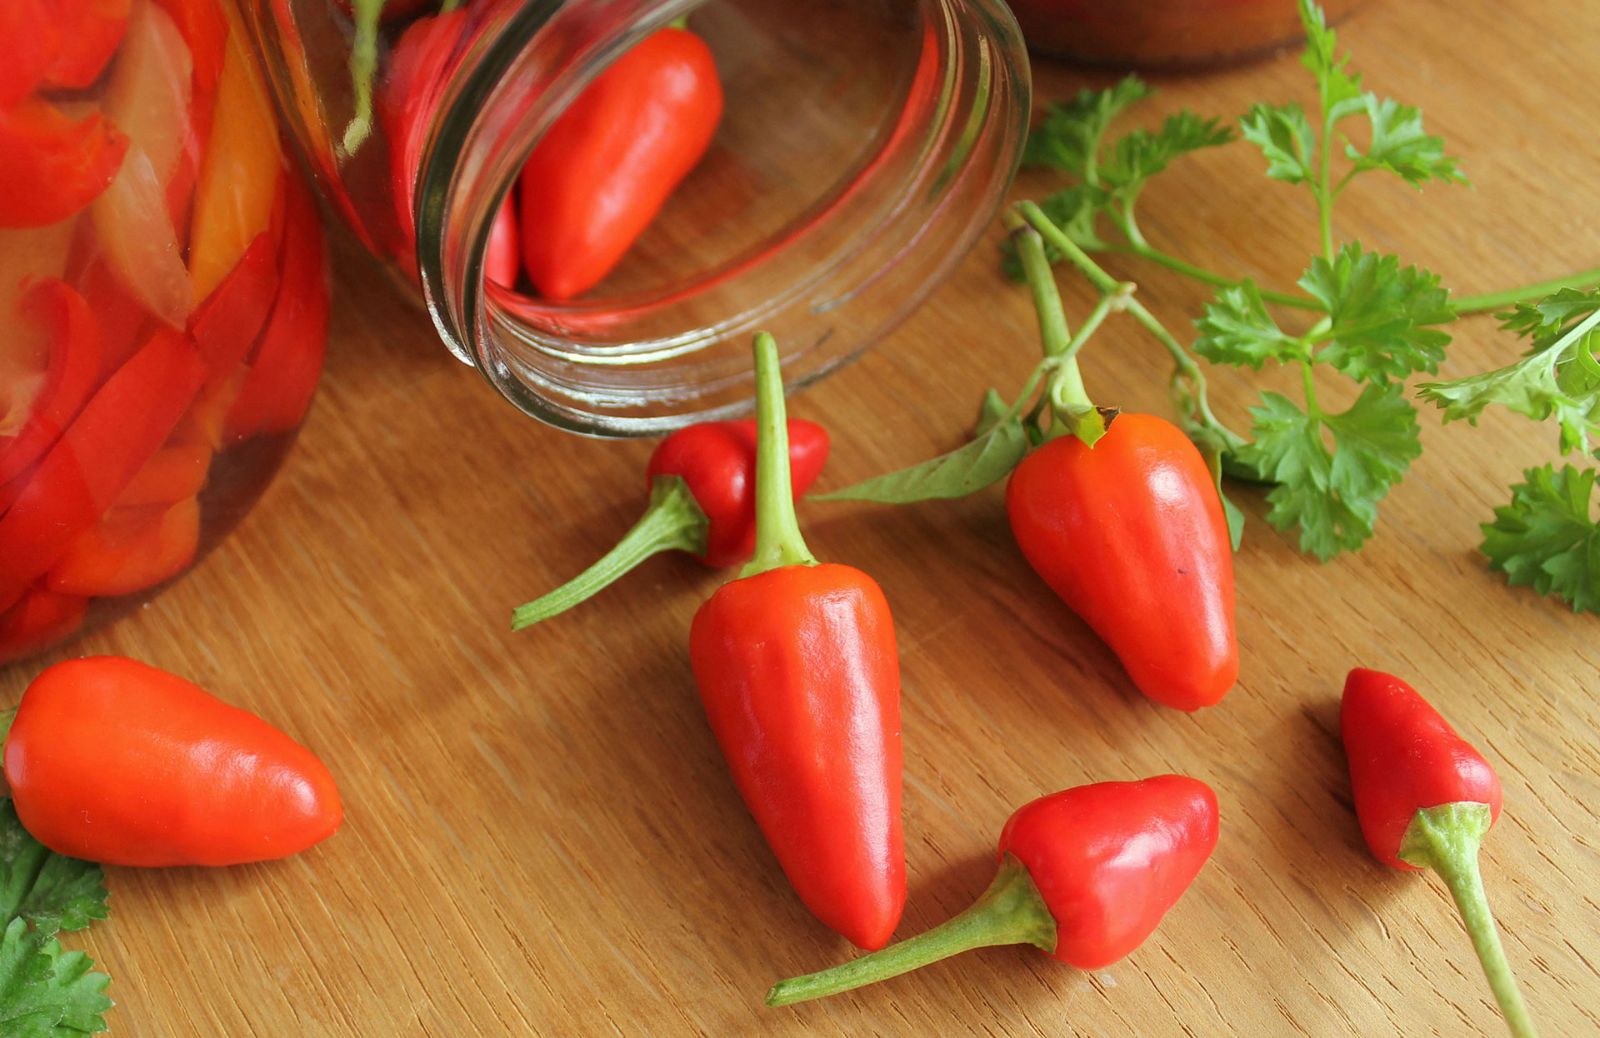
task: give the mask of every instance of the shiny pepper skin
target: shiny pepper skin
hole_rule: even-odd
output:
[[[1200,452],[1175,425],[1150,415],[1124,413],[1114,419],[1103,438],[1091,448],[1072,435],[1050,440],[1022,461],[1009,479],[1006,502],[1011,528],[1026,559],[1053,590],[1112,648],[1141,692],[1159,703],[1189,711],[1217,703],[1237,681],[1239,662],[1235,633],[1233,560],[1227,524],[1211,474]]]
[[[1445,804],[1466,802],[1488,804],[1492,821],[1498,819],[1503,803],[1502,786],[1492,766],[1410,685],[1396,676],[1360,667],[1349,672],[1341,704],[1341,731],[1350,771],[1357,815],[1365,839],[1373,855],[1392,868],[1415,871],[1420,868],[1398,857],[1407,830],[1419,811]]]
[[[4,769],[20,820],[36,840],[57,853],[107,864],[131,866],[229,865],[274,859],[302,851],[336,832],[342,820],[342,805],[330,772],[311,752],[255,715],[225,704],[189,681],[130,659],[105,656],[69,660],[46,669],[26,689],[4,747]]]
[[[819,919],[863,949],[885,945],[900,918],[906,893],[901,815],[900,679],[894,629],[888,605],[876,582],[860,571],[843,564],[781,567],[725,584],[695,615],[690,634],[690,657],[709,721],[742,796],[800,898]]]
[[[1056,958],[1080,969],[1098,969],[1124,958],[1145,941],[1195,878],[1217,844],[1219,833],[1218,799],[1208,785],[1186,776],[1166,775],[1135,782],[1106,782],[1067,789],[1024,805],[1006,823],[999,844],[1000,855],[1012,854],[1023,864],[1057,924]]]
[[[647,486],[652,485],[658,476],[680,475],[709,520],[706,553],[700,558],[710,566],[721,568],[741,563],[751,558],[755,540],[756,423],[752,419],[703,423],[684,428],[667,437],[652,453],[647,468]],[[800,419],[787,420],[792,487],[795,498],[802,496],[818,478],[828,457],[830,443],[827,431],[816,423]]]

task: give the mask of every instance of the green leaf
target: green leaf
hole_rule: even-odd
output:
[[[837,491],[815,496],[814,500],[856,500],[898,504],[927,500],[958,498],[978,491],[1007,476],[1029,450],[1029,439],[1020,420],[1012,418],[997,425],[986,434],[949,453],[908,468],[876,477]]]
[[[1301,62],[1317,78],[1323,110],[1332,123],[1353,113],[1359,108],[1360,78],[1347,70],[1348,57],[1337,54],[1337,34],[1327,27],[1325,15],[1321,8],[1311,0],[1300,0],[1300,14],[1307,41]]]
[[[1225,453],[1217,439],[1213,436],[1208,443],[1198,439],[1195,444],[1200,448],[1210,470],[1224,513],[1232,549],[1236,553],[1241,546],[1246,520],[1245,514],[1230,499],[1225,492],[1223,484],[1224,467],[1223,462]]]
[[[1501,328],[1525,337],[1535,337],[1534,350],[1547,345],[1571,327],[1569,323],[1587,316],[1600,308],[1600,288],[1585,290],[1566,288],[1532,303],[1519,303],[1511,313],[1499,315],[1504,319]]]
[[[1023,161],[1024,166],[1055,168],[1092,183],[1097,181],[1096,165],[1103,140],[1111,124],[1120,113],[1153,93],[1152,89],[1135,76],[1130,75],[1109,89],[1080,91],[1073,100],[1065,104],[1051,104],[1042,122],[1031,131],[1024,150]]]
[[[1418,371],[1436,372],[1451,336],[1435,326],[1454,321],[1456,314],[1437,276],[1412,266],[1402,268],[1397,257],[1364,252],[1358,242],[1346,244],[1332,263],[1318,256],[1298,283],[1325,308],[1331,320],[1327,344],[1315,357],[1354,379],[1383,384]]]
[[[80,930],[94,920],[106,918],[108,913],[102,870],[98,865],[54,854],[38,843],[21,825],[12,800],[0,800],[0,924],[19,917],[29,922],[46,937],[60,929]]]
[[[1457,159],[1445,154],[1443,139],[1424,132],[1421,110],[1367,92],[1360,98],[1371,126],[1371,139],[1364,154],[1353,145],[1346,146],[1346,155],[1354,161],[1356,171],[1384,169],[1394,173],[1418,188],[1428,179],[1465,182],[1467,178],[1457,169]]]
[[[1534,587],[1540,594],[1557,596],[1577,611],[1600,612],[1600,526],[1590,513],[1597,473],[1565,466],[1559,471],[1549,465],[1524,472],[1526,482],[1512,486],[1512,502],[1495,510],[1495,521],[1482,526],[1485,537],[1481,547],[1493,568],[1505,573],[1510,584]]]
[[[1256,104],[1240,121],[1242,136],[1259,147],[1268,162],[1267,174],[1270,178],[1294,184],[1314,181],[1314,166],[1317,144],[1316,135],[1299,103],[1290,103],[1283,105]]]
[[[1264,391],[1262,406],[1252,409],[1254,442],[1239,450],[1239,461],[1277,483],[1268,496],[1268,521],[1281,530],[1300,529],[1300,548],[1324,561],[1343,551],[1357,549],[1371,536],[1377,519],[1377,504],[1421,452],[1415,410],[1403,399],[1399,386],[1372,386],[1343,414],[1310,416],[1281,394]],[[1330,452],[1324,441],[1324,428],[1333,437],[1334,449]]]
[[[1600,299],[1593,300],[1586,312],[1573,295],[1558,292],[1546,316],[1539,311],[1540,303],[1520,308],[1506,325],[1535,336],[1531,350],[1524,358],[1508,366],[1456,380],[1419,384],[1419,395],[1443,409],[1445,422],[1464,419],[1473,422],[1492,403],[1539,421],[1554,417],[1559,423],[1562,452],[1588,452],[1591,438],[1600,439],[1600,362],[1594,357],[1600,346]]]
[[[1301,341],[1284,333],[1267,311],[1258,288],[1252,281],[1247,280],[1240,284],[1220,289],[1213,301],[1206,305],[1203,315],[1195,324],[1201,335],[1195,344],[1195,351],[1212,362],[1260,369],[1268,359],[1283,362],[1304,358],[1307,346]]]
[[[1010,410],[1009,405],[995,388],[990,387],[986,392],[982,401],[974,432],[974,437],[981,437],[991,431]]]
[[[1215,118],[1204,119],[1188,109],[1169,115],[1157,131],[1135,130],[1116,140],[1104,162],[1100,180],[1107,186],[1127,192],[1136,192],[1147,179],[1165,170],[1174,159],[1194,151],[1226,144],[1233,140],[1233,131]]]
[[[102,1015],[113,1003],[103,994],[110,977],[92,971],[92,962],[82,952],[63,952],[58,942],[31,931],[23,918],[12,919],[0,941],[0,1033],[7,1038],[63,1038],[74,1033],[91,1034],[107,1030]]]

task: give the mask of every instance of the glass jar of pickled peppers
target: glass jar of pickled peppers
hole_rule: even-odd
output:
[[[233,525],[265,486],[307,410],[320,372],[328,315],[326,260],[309,180],[332,212],[423,302],[447,347],[529,415],[583,433],[637,436],[744,409],[749,399],[748,340],[757,328],[777,333],[790,382],[807,383],[854,357],[906,315],[988,225],[1017,166],[1028,108],[1028,72],[1019,34],[999,0],[340,0],[6,0],[0,42],[38,40],[0,73],[0,662],[36,652],[151,592],[184,570]]]

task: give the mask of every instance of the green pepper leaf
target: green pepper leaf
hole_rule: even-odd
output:
[[[1483,525],[1484,538],[1481,548],[1493,568],[1506,574],[1509,584],[1534,587],[1541,595],[1555,595],[1576,611],[1600,612],[1600,524],[1591,514],[1596,472],[1579,470],[1569,465],[1557,470],[1548,465],[1524,472],[1526,482],[1512,486],[1512,502],[1495,510],[1495,521]]]
[[[0,942],[0,1033],[9,1038],[66,1038],[74,1034],[91,1034],[107,1030],[102,1014],[113,1005],[104,992],[110,977],[92,971],[93,962],[81,952],[63,952],[58,942],[30,930],[24,919],[16,918],[6,927]]]
[[[812,496],[815,501],[855,500],[894,504],[963,497],[989,486],[1008,475],[1029,450],[1029,439],[1021,421],[1014,417],[996,425],[988,432],[954,451],[911,467],[879,476],[830,493]]]
[[[100,866],[55,854],[38,843],[22,826],[10,798],[0,800],[0,924],[21,917],[46,937],[60,930],[79,930],[108,915],[107,896]]]
[[[1401,267],[1396,256],[1365,252],[1359,243],[1347,243],[1331,263],[1318,256],[1298,284],[1319,302],[1330,316],[1329,344],[1317,352],[1316,358],[1356,380],[1383,384],[1418,371],[1435,372],[1452,337],[1435,327],[1455,320],[1456,314],[1437,276],[1413,266]]]

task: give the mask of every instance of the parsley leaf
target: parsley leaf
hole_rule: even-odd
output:
[[[1293,184],[1309,182],[1315,178],[1314,167],[1317,145],[1316,135],[1299,103],[1271,105],[1257,103],[1240,121],[1242,136],[1259,147],[1268,161],[1267,175],[1271,178]]]
[[[1358,108],[1360,93],[1360,77],[1347,71],[1349,56],[1337,54],[1337,34],[1327,26],[1324,11],[1312,0],[1300,0],[1300,15],[1307,42],[1301,62],[1317,79],[1322,107],[1329,124],[1354,113]]]
[[[1591,438],[1600,439],[1600,363],[1595,356],[1600,347],[1600,289],[1588,292],[1567,289],[1535,304],[1523,304],[1505,320],[1503,327],[1534,338],[1530,349],[1523,359],[1502,368],[1455,380],[1420,384],[1419,395],[1442,408],[1444,421],[1464,419],[1474,423],[1486,407],[1495,404],[1539,421],[1554,417],[1559,422],[1562,452],[1588,451]]]
[[[1510,584],[1534,587],[1540,594],[1558,596],[1576,611],[1600,612],[1600,525],[1591,515],[1591,502],[1597,473],[1565,466],[1559,471],[1548,465],[1524,472],[1526,482],[1512,486],[1512,504],[1495,509],[1495,522],[1482,525],[1485,538],[1480,548],[1490,559],[1491,567],[1505,573]]]
[[[1298,284],[1320,303],[1331,317],[1330,342],[1316,357],[1355,380],[1383,384],[1421,370],[1435,372],[1452,337],[1432,326],[1452,322],[1456,315],[1437,276],[1412,266],[1400,267],[1398,257],[1364,252],[1358,243],[1349,243],[1331,263],[1318,256]]]
[[[93,963],[82,952],[63,952],[56,940],[43,938],[18,917],[8,924],[0,941],[0,1033],[9,1038],[63,1038],[74,1033],[97,1033],[106,1029],[102,1014],[113,1005],[102,991],[109,982],[107,975],[90,972]]]
[[[1148,178],[1165,170],[1171,161],[1187,153],[1228,143],[1233,139],[1233,131],[1215,118],[1204,119],[1190,110],[1183,110],[1167,117],[1158,131],[1135,130],[1117,140],[1104,160],[1101,173],[1102,182],[1121,194],[1136,193]]]
[[[1361,101],[1371,126],[1371,139],[1365,154],[1347,143],[1346,155],[1355,162],[1356,171],[1385,169],[1398,175],[1419,189],[1427,179],[1464,182],[1467,178],[1458,170],[1456,159],[1445,154],[1443,138],[1424,133],[1421,113],[1417,108],[1400,104],[1394,100],[1367,93],[1362,95]]]
[[[1371,536],[1377,519],[1377,504],[1403,476],[1411,461],[1421,453],[1415,410],[1404,400],[1399,386],[1369,385],[1349,409],[1341,414],[1310,415],[1279,393],[1263,392],[1262,406],[1251,409],[1254,441],[1237,451],[1237,460],[1278,485],[1268,494],[1268,521],[1281,530],[1299,527],[1301,549],[1324,561],[1343,551],[1357,549]],[[1330,452],[1323,439],[1324,429],[1333,436],[1334,449]]]
[[[1082,180],[1093,182],[1097,180],[1095,169],[1105,135],[1114,119],[1127,108],[1151,95],[1154,91],[1136,76],[1129,75],[1114,86],[1103,90],[1084,89],[1069,103],[1049,105],[1045,119],[1031,131],[1025,146],[1023,164],[1029,167],[1050,167],[1069,173]]]
[[[22,917],[46,937],[60,930],[79,930],[108,915],[102,869],[98,865],[57,855],[43,847],[21,826],[11,799],[0,800],[0,922]]]
[[[1238,285],[1222,288],[1195,324],[1202,335],[1193,348],[1202,356],[1214,362],[1260,369],[1267,360],[1286,362],[1307,357],[1307,347],[1304,342],[1283,332],[1266,309],[1258,288],[1252,281],[1247,280]]]

